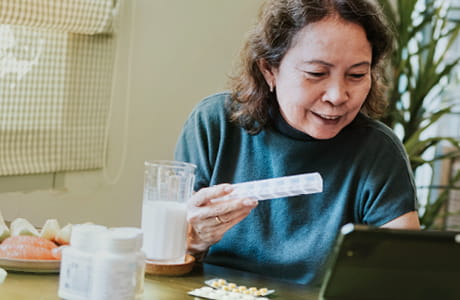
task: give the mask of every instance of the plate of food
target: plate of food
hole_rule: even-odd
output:
[[[10,227],[7,226],[0,212],[0,267],[6,270],[13,271],[39,273],[58,273],[60,269],[61,248],[69,243],[71,230],[71,225],[69,224],[61,229],[56,219],[51,219],[47,220],[42,228],[38,229],[25,219],[18,218],[11,222]]]

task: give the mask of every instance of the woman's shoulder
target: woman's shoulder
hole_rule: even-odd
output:
[[[195,106],[194,111],[206,113],[206,112],[210,113],[214,113],[220,111],[225,111],[225,103],[230,100],[231,94],[231,93],[227,91],[223,91],[225,92],[221,92],[213,94],[208,96],[203,99]]]
[[[393,130],[388,126],[382,122],[378,120],[370,118],[362,114],[360,114],[357,119],[359,123],[363,125],[384,135],[391,139],[395,139],[399,140],[397,136]]]
[[[359,114],[356,119],[354,123],[355,127],[359,128],[365,132],[361,132],[365,136],[367,136],[371,143],[377,147],[385,145],[396,147],[400,151],[405,152],[404,147],[400,139],[397,135],[392,129],[382,122],[378,120],[370,118],[363,114]],[[378,142],[380,139],[381,143]]]
[[[231,92],[219,92],[206,97],[201,100],[193,109],[189,116],[186,124],[192,123],[193,126],[218,127],[222,126],[228,120],[226,111],[225,104],[231,97]]]

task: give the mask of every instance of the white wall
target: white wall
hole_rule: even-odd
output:
[[[144,160],[163,159],[172,159],[174,146],[183,123],[193,107],[199,100],[207,95],[224,89],[231,67],[245,34],[254,21],[260,1],[251,0],[125,0],[117,31],[119,43],[114,81],[113,103],[108,152],[108,165],[105,170],[59,174],[56,179],[60,188],[53,189],[0,193],[0,208],[6,220],[12,220],[17,217],[24,217],[40,227],[47,218],[57,218],[61,224],[91,221],[109,226],[140,226]]]

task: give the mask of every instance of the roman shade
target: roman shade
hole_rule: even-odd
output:
[[[0,0],[0,175],[17,175],[93,169],[104,167],[105,147],[107,122],[110,105],[112,70],[115,44],[112,32],[112,25],[116,10],[116,3],[112,0]]]

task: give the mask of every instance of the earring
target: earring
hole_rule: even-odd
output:
[[[270,81],[269,86],[270,93],[273,93],[274,89],[273,83],[271,82]]]

